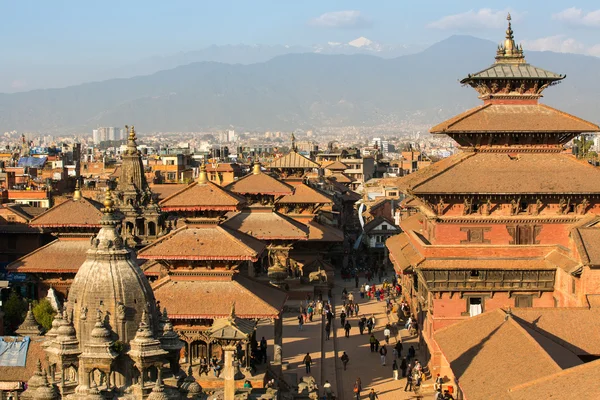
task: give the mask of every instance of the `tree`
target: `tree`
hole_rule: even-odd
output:
[[[12,291],[10,294],[8,299],[4,305],[4,310],[5,316],[4,315],[6,331],[10,332],[14,332],[22,322],[25,316],[28,309],[27,302],[18,295],[16,291]]]
[[[52,327],[52,322],[56,312],[47,298],[45,298],[39,301],[34,301],[33,306],[33,312],[35,320],[43,327],[45,331],[49,331]]]

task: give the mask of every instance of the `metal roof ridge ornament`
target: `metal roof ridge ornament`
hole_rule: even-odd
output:
[[[497,51],[496,59],[496,63],[509,63],[518,64],[526,62],[524,56],[522,45],[515,44],[514,37],[514,33],[512,29],[511,22],[512,19],[510,13],[508,13],[507,18],[508,23],[508,27],[506,31],[506,35],[504,43],[499,45]]]

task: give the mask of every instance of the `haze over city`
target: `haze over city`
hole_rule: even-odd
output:
[[[595,2],[532,1],[509,4],[476,1],[219,1],[131,1],[0,3],[3,58],[0,64],[0,400],[566,400],[600,398],[600,12]]]

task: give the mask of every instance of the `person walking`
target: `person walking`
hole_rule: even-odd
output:
[[[356,400],[360,400],[360,394],[362,390],[362,386],[360,378],[357,378],[354,384],[353,391],[353,392],[355,395]]]
[[[434,389],[439,390],[441,395],[441,393],[443,384],[443,379],[440,375],[439,372],[436,377],[434,385]]]
[[[389,325],[386,325],[385,329],[384,330],[384,336],[386,343],[386,344],[390,344],[389,343],[391,332]]]
[[[377,339],[375,339],[375,352],[379,352],[380,346],[380,341]]]
[[[303,362],[305,365],[306,372],[308,375],[311,371],[311,369],[312,359],[309,353],[307,353],[303,360]]]
[[[370,347],[371,352],[375,352],[375,345],[377,341],[377,340],[372,333],[369,339]]]
[[[378,395],[375,392],[373,388],[372,388],[369,393],[368,398],[370,400],[372,400],[379,399]]]
[[[381,359],[381,365],[384,366],[386,365],[386,362],[387,350],[385,345],[384,345],[380,348],[379,352]]]
[[[395,348],[397,353],[397,357],[399,358],[403,357],[402,356],[403,345],[401,339],[398,339],[397,344],[396,342]]]
[[[394,380],[398,380],[398,365],[396,360],[394,360],[393,363],[392,367],[393,375]]]
[[[331,330],[331,323],[329,322],[327,322],[325,326],[326,338],[325,340],[330,340]]]
[[[400,369],[402,374],[402,378],[406,377],[406,373],[408,366],[406,359],[407,358],[402,358],[402,360],[400,364]]]
[[[408,374],[406,378],[407,378],[407,381],[404,389],[405,393],[407,391],[411,391],[413,390],[412,383],[412,378],[411,374]]]
[[[345,324],[346,318],[346,314],[344,310],[342,310],[342,312],[340,314],[340,318],[341,326],[344,326]]]
[[[344,324],[345,336],[347,338],[351,337],[350,336],[351,325],[349,321],[346,321],[345,326]]]
[[[298,317],[298,322],[299,330],[302,331],[303,329],[304,319],[303,314],[300,314]]]
[[[340,358],[343,364],[344,370],[346,370],[347,365],[349,361],[349,356],[345,353],[347,352],[343,352],[342,356]]]
[[[365,327],[365,323],[364,318],[360,318],[362,319],[359,319],[358,326],[360,334],[360,335],[364,335],[363,334]]]

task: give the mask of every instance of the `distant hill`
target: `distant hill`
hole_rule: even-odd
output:
[[[282,55],[265,62],[247,65],[210,62],[193,63],[145,76],[91,83],[59,89],[51,89],[11,94],[0,94],[0,131],[10,130],[56,132],[88,131],[99,125],[122,125],[133,122],[142,131],[191,131],[232,126],[245,129],[261,129],[280,130],[327,126],[376,125],[408,119],[432,124],[478,104],[477,93],[470,88],[462,88],[458,81],[467,75],[487,67],[494,61],[496,43],[467,36],[453,36],[419,53],[388,59],[365,55],[327,55],[308,53]],[[544,102],[592,121],[598,121],[600,102],[600,59],[587,56],[546,52],[529,52],[525,49],[528,62],[551,71],[567,74],[567,78],[556,87],[547,90]]]

